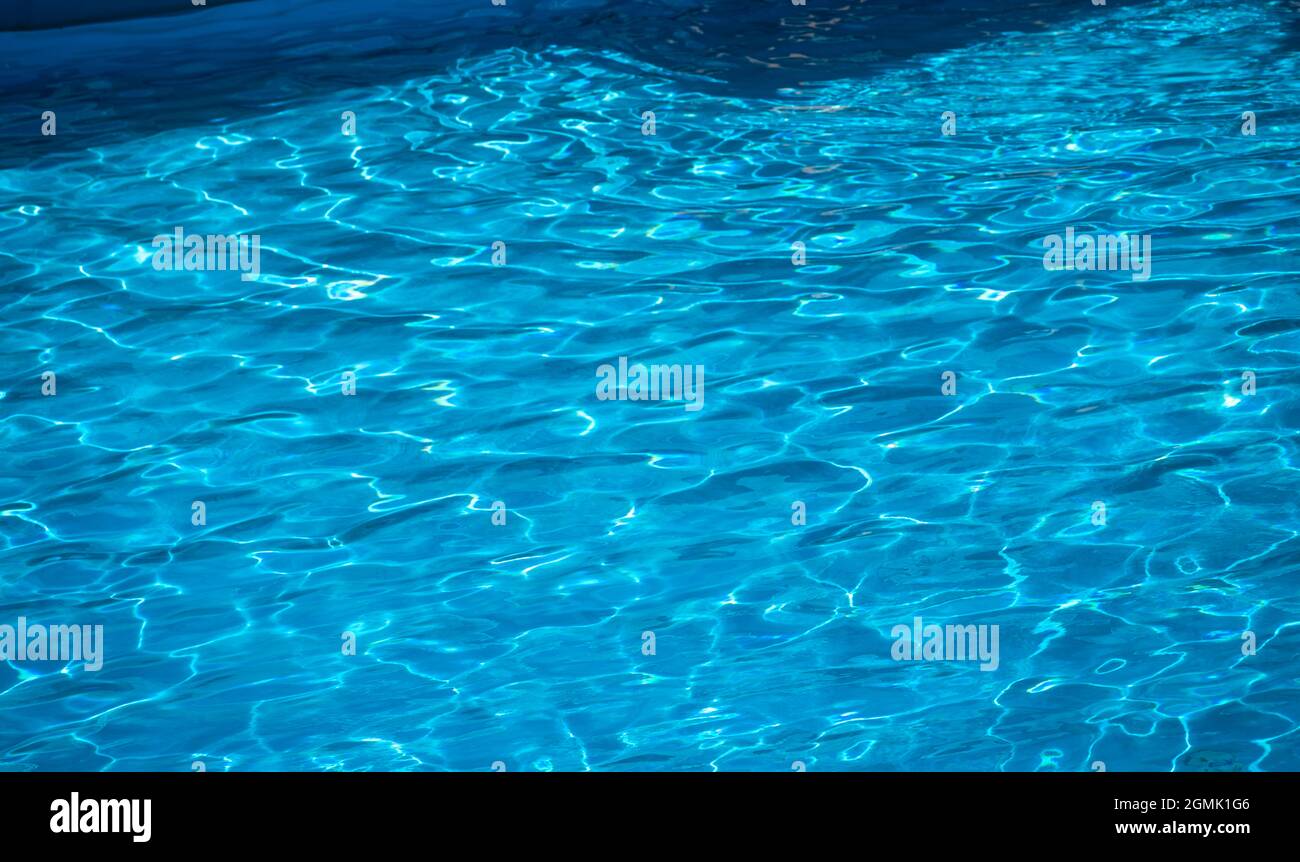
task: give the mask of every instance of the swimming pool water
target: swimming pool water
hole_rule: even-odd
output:
[[[361,770],[732,770],[1082,771],[1293,770],[1300,766],[1300,550],[1297,525],[1300,340],[1296,8],[1284,2],[1045,3],[1011,11],[995,3],[444,3],[261,0],[187,14],[0,35],[0,289],[0,620],[104,625],[105,665],[0,662],[0,769],[15,770]],[[704,366],[704,407],[596,398],[597,367],[619,360]],[[1151,235],[1151,276],[1044,269],[1043,238],[1066,231]],[[261,237],[260,273],[154,270],[151,239],[174,230]],[[891,629],[925,622],[1000,627],[999,664],[893,661]],[[45,110],[57,114],[57,135],[39,134]]]

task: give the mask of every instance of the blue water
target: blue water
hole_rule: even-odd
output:
[[[1297,10],[1287,2],[1003,3],[581,3],[256,0],[220,9],[0,36],[0,622],[103,624],[105,663],[0,662],[0,768],[22,770],[454,770],[730,770],[1084,771],[1300,769],[1300,468],[1300,354]],[[596,367],[618,360],[704,365],[704,406],[596,399]],[[1152,276],[1044,269],[1043,237],[1076,231],[1152,235]],[[154,270],[151,239],[174,230],[262,237],[261,274]],[[999,663],[893,661],[892,628],[924,622],[1000,627]],[[57,136],[40,135],[42,111],[57,113]],[[1257,135],[1241,134],[1243,111],[1257,112]],[[941,135],[942,112],[955,112],[958,134]],[[43,372],[57,373],[57,395],[41,395]],[[192,524],[192,501],[206,503],[207,525]]]

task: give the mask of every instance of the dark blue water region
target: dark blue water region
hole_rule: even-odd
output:
[[[192,0],[3,0],[0,4],[0,30],[23,30],[67,27],[86,23],[186,13],[197,9]],[[206,0],[212,8],[249,0]]]

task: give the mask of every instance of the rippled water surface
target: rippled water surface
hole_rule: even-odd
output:
[[[15,770],[320,770],[665,770],[1001,770],[1276,770],[1300,768],[1300,557],[1295,428],[1300,424],[1296,9],[1280,2],[1110,4],[830,3],[450,3],[257,1],[190,14],[0,36],[0,289],[0,621],[103,624],[107,658],[98,673],[50,662],[0,662],[0,766]],[[704,407],[596,399],[596,367],[618,360],[704,365]],[[1152,235],[1152,273],[1046,271],[1042,238],[1065,230]],[[262,237],[261,274],[154,271],[151,239],[174,230]],[[925,622],[1000,626],[999,666],[892,661],[893,626]],[[43,110],[56,111],[58,135],[38,134]],[[1257,112],[1258,135],[1241,135],[1242,111]],[[57,372],[57,396],[41,396],[42,372]],[[956,113],[957,135],[939,134],[943,111]],[[357,372],[357,395],[340,394],[344,372]],[[356,113],[356,136],[341,134],[341,112]],[[341,655],[342,632],[356,633],[357,655]],[[206,502],[207,525],[190,523],[194,500]]]

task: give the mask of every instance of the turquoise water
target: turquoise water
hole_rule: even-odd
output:
[[[199,13],[0,36],[0,288],[0,620],[104,625],[104,668],[29,661],[0,662],[0,768],[17,770],[357,770],[646,770],[893,770],[1292,770],[1300,767],[1296,426],[1300,425],[1295,9],[1281,2],[1047,3],[1011,12],[994,4],[696,4],[319,2],[263,0]],[[596,368],[619,359],[705,366],[705,406],[596,399]],[[1044,269],[1043,238],[1066,231],[1151,235],[1151,276]],[[196,233],[260,235],[260,274],[154,270],[152,239],[179,226]],[[892,628],[920,616],[928,623],[999,626],[999,663],[892,661]],[[39,135],[43,110],[57,113],[57,136]],[[1243,111],[1257,113],[1257,135],[1241,134]],[[57,395],[41,395],[43,372],[57,373]]]

